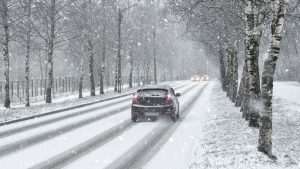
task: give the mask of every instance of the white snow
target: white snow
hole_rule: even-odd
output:
[[[258,130],[249,128],[247,122],[242,119],[242,114],[226,96],[218,82],[211,81],[198,98],[185,118],[175,123],[177,127],[175,131],[169,134],[164,135],[160,140],[153,148],[154,152],[143,152],[150,154],[148,163],[142,168],[149,169],[158,169],[162,168],[179,169],[213,169],[217,168],[236,169],[300,169],[300,151],[300,94],[300,84],[295,82],[276,82],[274,86],[273,115],[273,152],[278,159],[276,163],[263,154],[257,151]],[[76,113],[80,111],[87,111],[92,108],[99,108],[86,114],[66,119],[5,137],[0,139],[0,146],[37,135],[52,130],[56,130],[67,125],[102,114],[108,111],[116,110],[120,107],[128,105],[128,109],[121,111],[114,115],[110,116],[55,137],[26,148],[20,151],[1,157],[0,162],[0,166],[5,166],[5,169],[15,169],[28,168],[53,157],[90,139],[103,132],[125,121],[130,119],[130,111],[129,107],[131,103],[130,96],[121,98],[49,116],[0,127],[0,132],[12,129],[25,127],[27,125],[34,124]],[[171,121],[162,118],[155,122],[141,122],[134,125],[126,131],[103,145],[77,159],[63,168],[104,168],[108,166],[127,152],[131,152],[134,148],[137,145],[156,128],[161,125],[169,124]],[[175,92],[182,92],[192,86],[198,85],[179,98],[181,107],[187,103],[205,83],[200,83],[180,82],[173,86],[185,85]],[[106,108],[100,108],[108,104],[115,104]]]
[[[248,127],[248,123],[242,119],[242,114],[226,96],[226,95],[221,89],[220,84],[216,85],[210,99],[210,113],[207,114],[207,120],[203,128],[199,132],[190,163],[188,168],[193,169],[223,168],[230,169],[280,169],[284,168],[295,169],[299,169],[300,153],[299,146],[300,148],[300,128],[299,121],[291,121],[291,117],[298,119],[300,119],[300,107],[295,108],[294,106],[289,107],[299,101],[300,96],[292,95],[289,97],[288,93],[299,91],[298,85],[287,83],[278,82],[275,83],[274,92],[275,97],[273,103],[273,153],[279,159],[275,162],[273,161],[265,155],[257,151],[258,137],[258,129],[253,129]]]
[[[164,125],[162,124],[166,122],[162,120],[158,120],[158,121],[154,123],[150,122],[150,123],[146,122],[141,123],[136,126],[135,126],[117,138],[116,138],[104,146],[97,149],[89,154],[69,165],[65,168],[104,168],[123,154],[131,148],[139,141],[144,137],[150,133],[153,129],[159,125]],[[179,98],[181,103],[187,102],[191,95],[194,95],[197,88],[194,88],[194,89],[190,91],[186,94]],[[196,84],[189,84],[182,88],[176,92],[180,92],[189,87]]]
[[[211,83],[206,89],[203,94],[199,97],[197,101],[193,107],[177,129],[175,133],[171,136],[167,142],[154,157],[148,164],[145,168],[148,169],[157,169],[162,168],[179,169],[183,169],[188,168],[188,166],[193,149],[193,146],[198,133],[198,130],[202,127],[206,120],[206,115],[208,112],[208,105],[209,97],[211,93],[214,84]]]

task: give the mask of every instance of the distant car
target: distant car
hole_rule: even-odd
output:
[[[201,77],[202,79],[202,81],[209,81],[210,79],[211,78],[207,75],[205,75]]]
[[[195,82],[199,82],[201,79],[202,78],[198,75],[194,75],[191,77],[191,81]]]
[[[177,98],[182,94],[178,93],[175,94],[175,93],[173,88],[167,85],[168,86],[163,86],[151,87],[137,90],[133,95],[132,105],[131,112],[131,118],[133,122],[136,122],[138,118],[145,118],[143,117],[149,118],[153,121],[155,121],[159,115],[164,114],[171,118],[174,122],[179,118],[179,102]]]

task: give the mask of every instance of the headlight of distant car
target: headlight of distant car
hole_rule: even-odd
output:
[[[199,76],[197,79],[198,80],[200,80]]]
[[[191,80],[194,80],[194,78],[191,78]]]

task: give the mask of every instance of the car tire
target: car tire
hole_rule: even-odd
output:
[[[177,118],[177,116],[174,112],[171,116],[172,121],[175,122],[176,122]]]
[[[179,103],[178,105],[177,116],[176,114],[178,120],[180,118],[179,111]]]
[[[131,118],[132,122],[137,122],[137,117],[132,116]]]
[[[150,120],[154,122],[157,120],[157,117],[150,117]]]

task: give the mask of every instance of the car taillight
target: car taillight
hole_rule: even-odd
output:
[[[171,94],[168,94],[166,100],[166,104],[168,104],[168,105],[173,103],[173,100]]]
[[[139,98],[137,93],[134,93],[133,95],[133,99],[132,103],[135,104],[139,104]]]

